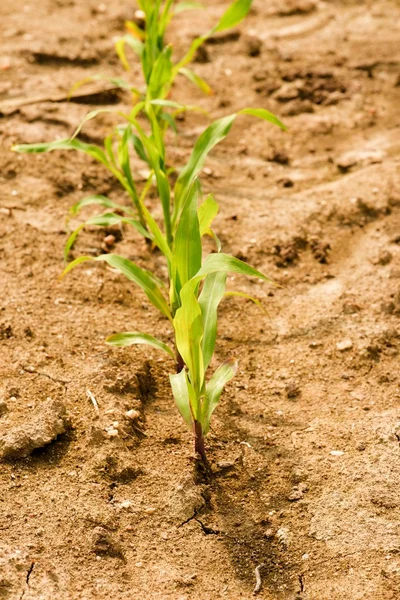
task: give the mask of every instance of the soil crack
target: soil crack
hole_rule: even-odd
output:
[[[201,520],[195,517],[196,523],[197,521],[200,525],[205,535],[219,535],[221,532],[205,525]]]
[[[36,562],[32,562],[27,572],[26,579],[26,584],[25,588],[22,593],[19,599],[19,600],[23,600],[24,597],[28,587],[29,587],[29,581],[32,573],[34,569],[35,563]]]

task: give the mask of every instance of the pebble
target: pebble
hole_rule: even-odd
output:
[[[110,437],[117,437],[119,434],[118,430],[114,429],[108,429],[107,432]]]
[[[264,533],[264,537],[268,539],[273,538],[274,536],[274,531],[271,527],[270,529],[267,529]]]
[[[111,246],[110,247],[114,245],[116,241],[116,239],[114,235],[110,234],[111,235],[107,235],[104,239],[104,242],[107,246]]]
[[[301,489],[297,488],[293,488],[291,492],[288,497],[288,500],[291,502],[297,501],[303,498],[303,493]]]
[[[126,416],[130,419],[132,420],[136,420],[139,419],[140,415],[140,412],[136,410],[132,409],[126,412]]]
[[[330,455],[335,456],[337,457],[345,455],[344,454],[344,452],[339,450],[334,450],[330,452]]]
[[[349,350],[353,347],[353,344],[351,340],[350,339],[346,339],[337,343],[336,346],[338,351],[343,352]]]

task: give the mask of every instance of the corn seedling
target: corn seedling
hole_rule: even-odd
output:
[[[105,254],[97,257],[81,256],[72,261],[64,270],[64,274],[85,261],[102,261],[120,272],[142,289],[151,303],[171,323],[174,339],[173,347],[147,333],[131,332],[115,334],[107,339],[107,343],[118,346],[137,344],[148,344],[163,351],[176,361],[176,373],[170,376],[172,391],[179,410],[186,424],[194,430],[196,452],[206,461],[204,437],[209,431],[211,416],[218,403],[224,386],[235,375],[236,363],[231,360],[224,363],[208,378],[207,373],[214,353],[217,331],[217,309],[225,294],[227,273],[235,273],[269,280],[266,276],[237,258],[220,252],[219,242],[212,229],[212,223],[218,212],[218,205],[211,194],[204,198],[198,178],[206,158],[212,148],[227,136],[239,113],[255,116],[283,127],[277,117],[262,109],[245,109],[238,113],[219,119],[205,129],[195,144],[188,162],[181,170],[173,190],[173,203],[170,182],[163,169],[163,155],[160,151],[159,141],[153,135],[147,136],[135,119],[130,119],[122,132],[118,148],[118,178],[128,187],[133,178],[130,168],[128,146],[135,130],[151,167],[164,215],[164,224],[160,227],[147,208],[142,194],[134,196],[145,226],[124,207],[103,196],[94,196],[84,199],[73,208],[75,212],[87,205],[96,203],[114,211],[86,221],[91,224],[102,225],[118,222],[126,222],[152,241],[164,255],[168,269],[169,282],[163,282],[152,273],[127,259],[113,254]],[[74,140],[16,147],[17,151],[40,152],[61,149],[76,149],[86,152],[113,170],[117,162],[110,146],[105,150]],[[203,239],[204,235],[212,235],[216,241],[218,251],[203,258]],[[66,257],[77,234],[77,229],[67,241]]]
[[[64,254],[66,263],[77,236],[85,225],[109,226],[120,223],[131,225],[164,255],[169,279],[163,282],[151,272],[123,257],[113,254],[104,254],[96,257],[80,256],[66,266],[64,275],[83,262],[90,261],[104,262],[121,273],[143,290],[150,302],[170,323],[174,340],[172,347],[148,333],[128,332],[111,335],[106,343],[116,346],[147,344],[164,352],[175,360],[176,372],[170,375],[173,397],[184,420],[194,433],[196,453],[206,462],[204,439],[210,429],[210,421],[225,385],[235,375],[236,361],[229,360],[218,367],[210,377],[209,371],[216,344],[218,307],[226,292],[227,273],[236,273],[269,281],[265,275],[235,257],[222,253],[219,241],[211,226],[218,212],[218,205],[212,195],[203,196],[199,178],[205,160],[214,146],[226,138],[237,116],[243,114],[257,117],[285,129],[278,118],[266,110],[248,108],[217,120],[207,127],[196,141],[187,164],[181,169],[167,167],[165,140],[166,127],[174,125],[174,115],[165,110],[181,111],[187,108],[166,98],[175,78],[179,73],[189,76],[185,66],[192,60],[197,49],[210,35],[236,25],[249,11],[252,0],[236,0],[213,29],[195,40],[184,57],[174,65],[171,58],[171,47],[163,45],[165,30],[176,11],[185,9],[189,3],[176,4],[171,0],[142,0],[140,5],[145,14],[146,27],[144,33],[131,23],[132,38],[125,38],[117,48],[122,62],[126,61],[124,46],[127,42],[140,56],[147,89],[128,114],[113,110],[123,118],[123,123],[115,127],[100,146],[81,141],[78,136],[85,123],[104,110],[94,111],[86,116],[71,138],[45,143],[15,146],[14,150],[20,152],[45,152],[57,150],[73,150],[85,153],[106,167],[130,196],[131,206],[118,203],[105,196],[93,195],[83,199],[72,207],[69,216],[75,216],[88,205],[98,205],[106,211],[82,223],[68,238]],[[133,154],[145,163],[149,171],[146,184],[139,192],[132,167]],[[158,222],[147,208],[146,197],[151,187],[155,187],[162,209],[162,223]],[[203,239],[206,234],[216,241],[217,251],[204,256]],[[171,171],[178,171],[179,175],[172,187]],[[256,299],[240,292],[229,292],[252,300],[259,303]],[[147,118],[145,126],[137,117],[143,112]]]
[[[238,25],[248,14],[253,0],[237,0],[231,4],[215,26],[204,34],[194,39],[186,53],[178,60],[173,60],[173,46],[165,42],[166,31],[173,18],[183,11],[203,8],[199,2],[177,2],[173,0],[137,0],[144,18],[142,27],[133,21],[126,21],[127,34],[117,40],[115,45],[118,56],[124,68],[130,72],[131,67],[126,54],[126,47],[130,48],[140,61],[145,86],[141,89],[122,78],[108,77],[96,75],[79,82],[72,88],[71,95],[80,86],[89,81],[105,79],[117,86],[131,91],[133,95],[135,116],[142,111],[147,115],[151,104],[151,110],[156,115],[160,128],[164,130],[170,126],[176,130],[175,117],[181,112],[199,108],[168,101],[168,96],[177,77],[181,75],[197,86],[206,94],[211,94],[212,90],[208,83],[188,66],[193,60],[197,51],[212,35],[225,31]],[[165,108],[173,109],[172,113],[165,110]]]

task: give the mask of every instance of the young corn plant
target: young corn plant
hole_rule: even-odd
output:
[[[178,2],[174,0],[137,0],[144,17],[144,28],[139,27],[133,20],[125,23],[128,33],[116,41],[116,49],[119,59],[126,70],[130,71],[131,67],[126,54],[126,47],[130,48],[140,61],[144,82],[143,88],[134,86],[123,78],[107,77],[99,75],[90,77],[77,83],[72,89],[71,94],[82,84],[98,79],[107,79],[116,86],[131,90],[134,102],[134,117],[142,111],[148,116],[150,106],[158,121],[159,127],[164,131],[170,126],[176,131],[175,117],[181,112],[198,108],[167,100],[177,76],[183,76],[207,94],[211,94],[212,90],[208,83],[188,66],[193,60],[198,49],[214,34],[225,31],[238,25],[247,15],[254,0],[236,0],[228,8],[215,26],[202,35],[194,39],[185,54],[176,61],[173,57],[173,46],[164,42],[168,27],[175,16],[183,11],[202,7],[201,3],[188,1]],[[172,113],[165,110],[166,107],[174,109]]]
[[[86,198],[73,207],[75,213],[85,206],[96,203],[119,212],[106,213],[86,222],[102,226],[117,222],[126,222],[152,241],[164,256],[168,271],[168,281],[162,281],[152,273],[126,258],[113,254],[104,254],[96,257],[80,256],[66,266],[64,275],[87,260],[104,262],[118,271],[143,290],[150,302],[170,323],[174,341],[172,346],[146,332],[126,332],[113,335],[107,339],[107,343],[116,346],[126,346],[134,344],[147,344],[164,352],[175,360],[176,373],[170,375],[172,392],[179,411],[187,425],[193,430],[196,454],[207,464],[204,438],[209,431],[211,417],[218,403],[224,387],[236,372],[236,363],[233,359],[225,362],[209,375],[211,361],[214,353],[217,334],[217,312],[219,304],[226,294],[226,279],[230,272],[270,281],[264,274],[236,258],[221,252],[220,243],[212,228],[212,224],[218,212],[218,205],[212,195],[203,196],[199,180],[199,176],[205,160],[212,148],[226,137],[239,113],[255,116],[285,128],[274,115],[262,109],[245,109],[237,113],[219,119],[205,129],[195,144],[188,162],[181,170],[173,189],[163,167],[163,147],[152,133],[147,135],[135,119],[129,119],[120,135],[116,158],[110,145],[104,152],[96,146],[85,147],[77,139],[66,141],[16,147],[21,152],[43,152],[62,148],[83,150],[115,170],[118,161],[118,178],[123,178],[125,185],[134,179],[130,169],[128,146],[135,131],[153,175],[149,185],[154,183],[163,209],[163,223],[159,224],[146,207],[144,192],[135,196],[143,224],[125,206],[114,203],[110,198],[95,196]],[[212,236],[216,240],[217,251],[204,256],[204,235]],[[65,254],[66,258],[79,230],[81,226],[68,238]],[[234,292],[256,302],[257,300],[240,292]],[[156,128],[158,119],[153,115]]]
[[[166,154],[165,141],[166,131],[170,125],[177,133],[175,118],[180,112],[191,109],[200,110],[196,107],[184,105],[167,98],[177,75],[184,75],[206,92],[210,92],[209,86],[187,66],[193,59],[198,48],[213,34],[224,31],[239,24],[248,13],[253,0],[236,0],[231,4],[215,26],[203,35],[194,39],[185,55],[178,62],[173,62],[171,45],[165,45],[165,35],[168,26],[175,15],[185,10],[201,7],[197,2],[177,2],[173,0],[139,0],[139,5],[145,16],[145,25],[143,30],[133,22],[126,23],[130,33],[116,42],[117,53],[126,69],[130,68],[125,52],[125,46],[129,45],[140,58],[146,89],[138,90],[122,79],[111,79],[115,84],[132,90],[135,99],[134,105],[128,114],[114,109],[101,109],[89,112],[70,138],[47,143],[14,146],[17,152],[43,152],[53,150],[74,150],[84,152],[105,166],[114,176],[128,195],[132,206],[128,208],[98,194],[85,198],[70,209],[70,216],[76,216],[84,206],[96,204],[102,208],[113,209],[84,222],[72,234],[66,247],[66,258],[80,230],[86,225],[108,226],[123,222],[130,223],[151,243],[157,244],[145,214],[144,200],[155,178],[163,211],[165,231],[168,244],[172,243],[173,238],[171,217],[169,209],[170,193],[166,181],[174,168],[169,166]],[[103,112],[116,113],[125,120],[125,124],[115,127],[105,139],[102,147],[81,141],[78,137],[83,125]],[[131,170],[130,154],[132,150],[146,163],[149,170],[148,180],[143,190],[139,191]],[[138,119],[143,113],[150,126],[150,134],[146,134]],[[270,120],[280,126],[280,122],[270,113],[264,112]],[[76,85],[84,84],[85,80]]]

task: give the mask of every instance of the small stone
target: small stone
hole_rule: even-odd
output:
[[[353,346],[353,344],[351,340],[350,339],[346,339],[339,342],[336,344],[337,350],[341,351],[339,352],[344,352],[351,349]]]
[[[131,501],[127,500],[122,502],[121,502],[120,506],[123,510],[124,509],[130,508],[132,504]]]
[[[288,497],[288,500],[292,502],[297,501],[303,498],[303,493],[301,489],[297,488],[293,488],[291,492]]]
[[[156,508],[152,507],[149,507],[144,510],[145,513],[151,515],[149,514],[154,514],[156,512]]]
[[[344,454],[344,452],[339,450],[334,450],[330,452],[330,455],[337,457],[343,456]]]
[[[109,235],[108,235],[104,238],[104,242],[107,246],[111,247],[115,244],[116,240],[115,236],[111,234]]]
[[[309,344],[310,349],[311,348],[314,349],[318,348],[322,346],[322,343],[318,341],[314,341]]]
[[[107,430],[109,437],[117,437],[119,434],[118,430],[110,428],[110,429]]]
[[[296,84],[291,82],[292,83],[285,83],[272,95],[275,99],[281,102],[286,102],[298,98],[299,94],[299,89]]]
[[[220,471],[226,471],[224,472],[230,471],[235,468],[235,461],[218,461],[216,465]]]
[[[135,11],[133,19],[135,23],[140,29],[144,30],[145,27],[146,15],[144,11],[139,9]]]
[[[271,527],[264,532],[264,537],[268,539],[273,538],[274,536],[274,531]]]
[[[140,412],[134,409],[132,409],[126,412],[126,416],[131,420],[138,420],[140,417]]]
[[[298,382],[292,381],[287,384],[285,388],[286,394],[287,394],[287,398],[292,399],[296,398],[301,395],[301,391],[297,383]]]

